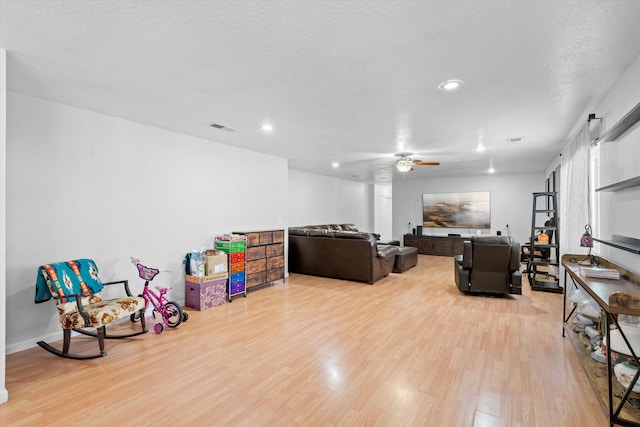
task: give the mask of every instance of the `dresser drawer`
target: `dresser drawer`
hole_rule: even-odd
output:
[[[451,256],[451,255],[453,251],[453,241],[450,239],[440,238],[435,241],[435,255],[440,255]]]
[[[266,265],[266,269],[268,270],[279,267],[283,267],[284,265],[284,258],[285,257],[281,256],[280,257],[276,257],[268,258],[265,260],[267,261]]]
[[[257,246],[260,244],[260,233],[258,232],[252,232],[248,233],[244,233],[247,239],[247,245],[248,247]]]
[[[260,245],[271,244],[273,241],[273,232],[271,231],[267,231],[265,232],[260,232]]]
[[[266,273],[265,271],[257,273],[249,274],[248,273],[246,283],[247,287],[250,287],[260,285],[266,283]]]
[[[247,274],[259,272],[267,270],[266,269],[266,260],[264,259],[258,259],[260,260],[248,261],[245,265]]]
[[[266,252],[265,247],[263,246],[256,246],[258,247],[254,247],[248,248],[246,255],[246,260],[249,261],[265,258]]]
[[[435,252],[435,247],[434,240],[432,239],[420,239],[418,249],[419,247],[419,253],[422,254],[434,254]]]
[[[284,244],[282,243],[280,244],[275,244],[267,246],[266,247],[266,256],[269,257],[280,256],[284,255]]]
[[[267,271],[267,282],[273,282],[279,280],[284,279],[284,269],[285,268],[281,267],[279,268],[275,268]]]
[[[273,243],[283,243],[284,241],[284,231],[282,230],[278,230],[280,231],[273,231]]]

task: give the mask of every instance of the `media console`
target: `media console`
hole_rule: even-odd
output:
[[[420,254],[442,256],[453,256],[463,254],[464,240],[470,240],[470,236],[426,236],[406,234],[404,237],[404,246],[410,246],[418,248],[418,253]]]

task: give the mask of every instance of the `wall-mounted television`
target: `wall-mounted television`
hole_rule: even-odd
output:
[[[457,192],[455,193],[426,193],[422,194],[423,227],[448,228],[489,229],[491,225],[490,216],[491,211],[490,200],[490,192]]]

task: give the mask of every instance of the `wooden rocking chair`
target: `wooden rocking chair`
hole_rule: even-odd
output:
[[[45,265],[39,267],[36,288],[35,303],[41,303],[53,298],[55,300],[63,332],[63,344],[62,351],[43,341],[37,343],[42,348],[58,356],[73,359],[89,359],[106,356],[104,349],[104,339],[117,339],[133,337],[147,332],[144,313],[145,305],[145,298],[133,296],[129,289],[127,280],[114,282],[102,283],[98,276],[98,270],[94,262],[89,259],[80,259]],[[69,353],[72,331],[98,338],[99,353],[87,355]],[[131,318],[132,314],[140,311],[141,331],[120,335],[108,335],[105,326],[121,318]],[[123,284],[126,297],[115,299],[103,300],[100,293],[104,285]],[[95,332],[86,330],[83,328],[95,328]]]

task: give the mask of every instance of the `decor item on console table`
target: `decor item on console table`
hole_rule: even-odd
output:
[[[237,231],[233,233],[246,236],[247,240],[246,267],[246,272],[247,288],[250,289],[263,285],[269,284],[279,280],[284,280],[284,230],[265,230],[261,231]]]
[[[392,245],[379,245],[376,236],[372,233],[360,232],[351,224],[328,224],[289,228],[289,272],[364,282],[372,284],[378,280],[389,275],[393,268],[396,256],[399,252],[399,247]]]
[[[404,236],[404,246],[410,246],[418,248],[418,253],[426,255],[449,256],[461,255],[463,253],[464,241],[469,240],[471,236],[436,236],[412,235],[408,234]]]
[[[611,350],[615,348],[614,335],[633,344],[633,340],[621,323],[618,315],[640,316],[640,276],[612,262],[600,257],[599,262],[601,268],[618,270],[620,276],[620,280],[588,277],[581,274],[582,265],[578,262],[584,258],[584,254],[566,254],[561,257],[561,264],[564,269],[565,289],[573,284],[574,289],[582,288],[604,312],[605,326],[604,331],[612,331],[603,337],[606,351],[604,358],[606,364],[594,361],[580,336],[572,331],[569,323],[576,315],[577,308],[575,304],[567,305],[568,300],[566,291],[564,295],[562,336],[568,336],[582,363],[583,367],[596,395],[603,407],[608,410],[609,425],[640,426],[640,411],[635,403],[636,399],[631,393],[638,382],[638,374],[622,384],[616,379],[612,358]],[[631,364],[639,365],[638,355],[635,351],[629,351],[628,359]]]

